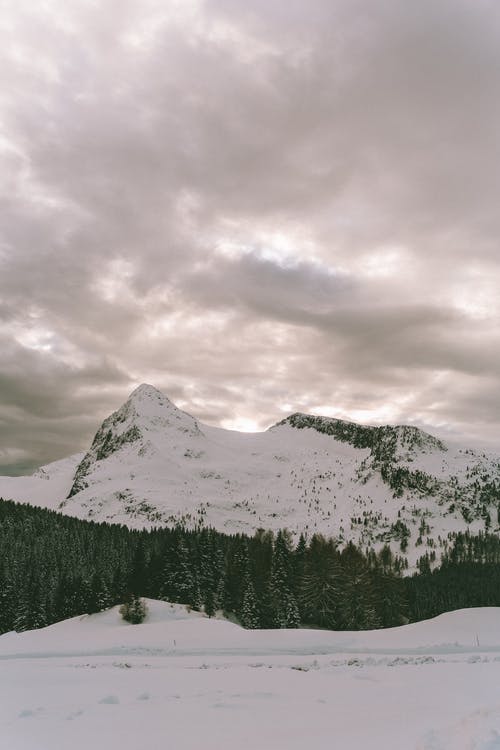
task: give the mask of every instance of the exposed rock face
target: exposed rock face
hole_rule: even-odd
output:
[[[97,463],[103,461],[119,451],[125,446],[136,444],[138,455],[145,455],[153,449],[147,433],[165,430],[176,430],[186,435],[197,437],[201,432],[195,419],[179,409],[157,389],[147,384],[141,384],[131,395],[122,407],[108,417],[102,424],[95,436],[90,449],[78,466],[68,498],[72,497],[88,487],[89,483],[88,479]]]
[[[277,426],[288,424],[299,429],[307,427],[332,436],[341,441],[346,442],[357,448],[369,448],[377,461],[397,460],[403,453],[410,454],[416,451],[435,450],[446,451],[447,447],[443,442],[429,434],[413,426],[366,426],[339,419],[296,413],[279,422]]]

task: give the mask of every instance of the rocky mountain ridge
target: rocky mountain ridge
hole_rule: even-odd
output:
[[[251,533],[259,528],[287,528],[294,534],[321,533],[335,538],[340,545],[352,539],[366,549],[390,543],[397,552],[408,556],[410,567],[423,554],[434,560],[456,532],[469,529],[474,532],[497,529],[500,500],[500,457],[446,443],[413,426],[367,426],[341,420],[295,413],[262,433],[240,433],[202,425],[151,385],[141,385],[122,406],[102,423],[87,453],[43,467],[31,477],[0,477],[0,496],[52,508],[83,518],[143,526],[181,523],[187,526],[211,525],[222,531]]]

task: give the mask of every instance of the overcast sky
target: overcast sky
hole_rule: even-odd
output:
[[[414,423],[434,432],[484,440],[500,450],[500,3],[493,0],[11,0],[0,1],[0,473],[19,473],[87,447],[102,418],[118,407],[137,384],[149,381],[202,421],[237,429],[261,429],[298,410],[374,423]]]

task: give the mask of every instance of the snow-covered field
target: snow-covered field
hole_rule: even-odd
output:
[[[210,620],[179,605],[150,601],[148,622],[138,626],[124,624],[115,608],[99,615],[78,617],[43,630],[0,636],[0,747],[4,750],[78,750],[100,748],[126,750],[181,750],[233,748],[275,750],[307,747],[349,750],[492,750],[500,748],[500,609],[490,608],[457,611],[426,622],[385,631],[338,633],[316,630],[246,631],[224,620]]]

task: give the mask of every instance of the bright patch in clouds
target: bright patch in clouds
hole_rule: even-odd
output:
[[[463,269],[460,280],[451,287],[451,301],[454,306],[471,318],[480,321],[490,321],[498,325],[499,321],[500,301],[498,290],[498,280],[495,275],[495,269],[484,269],[471,265]]]
[[[396,276],[407,273],[410,260],[409,253],[405,248],[390,247],[365,254],[360,257],[359,261],[355,262],[355,266],[361,274],[368,277],[383,278],[387,278]]]
[[[130,296],[130,282],[134,275],[134,266],[130,261],[120,258],[109,262],[102,276],[95,282],[94,286],[95,290],[104,301],[111,303],[123,298],[123,295]]]
[[[32,328],[32,329],[19,332],[15,338],[22,346],[39,351],[50,352],[53,350],[54,342],[54,332],[41,328]]]
[[[221,425],[224,429],[236,431],[241,432],[260,432],[262,428],[260,426],[254,419],[243,417],[238,417],[234,419],[227,419],[222,421]]]
[[[302,262],[319,262],[319,258],[312,240],[298,233],[290,233],[267,231],[256,231],[248,227],[239,227],[235,225],[230,228],[225,237],[219,237],[215,244],[216,252],[222,256],[231,259],[237,259],[244,256],[254,256],[262,260],[270,262],[285,268],[293,267]],[[246,240],[240,239],[245,234]]]

